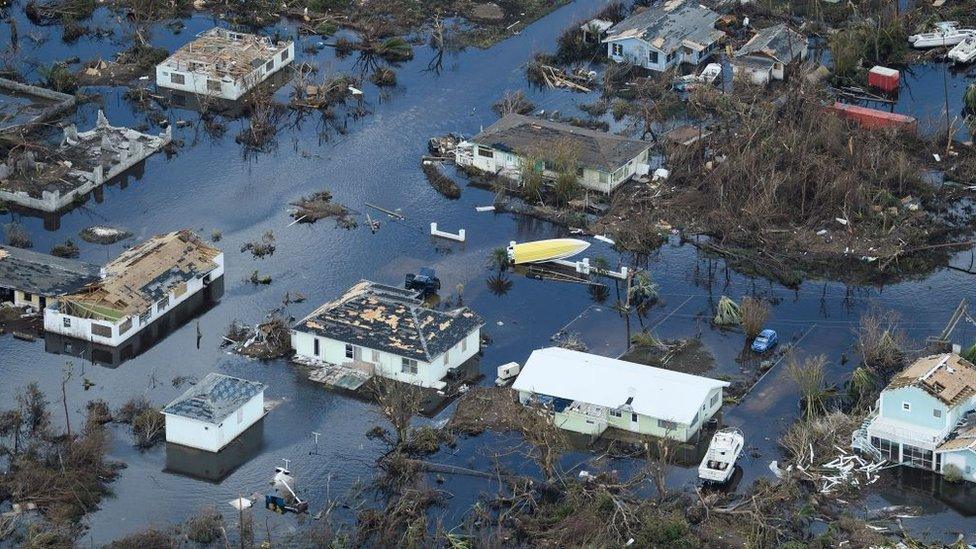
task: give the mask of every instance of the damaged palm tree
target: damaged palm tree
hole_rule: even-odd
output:
[[[249,113],[247,126],[237,135],[236,140],[250,150],[267,150],[273,145],[277,130],[277,126],[283,112],[281,106],[275,102],[269,89],[265,87],[253,89],[250,96],[246,103],[246,108]]]
[[[740,325],[742,320],[740,308],[731,298],[722,295],[716,307],[716,314],[712,322],[719,326],[723,326],[728,327]]]

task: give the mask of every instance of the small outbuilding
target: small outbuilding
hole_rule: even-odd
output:
[[[762,29],[745,44],[735,52],[732,62],[733,71],[737,75],[748,78],[753,84],[764,85],[773,80],[784,80],[786,67],[795,62],[802,62],[807,57],[807,37],[791,29],[785,24],[781,24]]]
[[[211,373],[163,409],[166,420],[166,438],[167,442],[211,452],[218,452],[265,415],[264,400],[265,384],[216,373]]]
[[[685,442],[695,437],[704,423],[717,413],[722,405],[724,388],[730,386],[727,382],[556,347],[550,347],[534,351],[526,362],[513,386],[523,404],[540,406],[550,411],[556,427],[597,437],[610,427],[643,435],[650,435]]]

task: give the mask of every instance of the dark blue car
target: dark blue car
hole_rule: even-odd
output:
[[[764,329],[754,340],[751,346],[752,351],[759,353],[763,353],[773,348],[778,342],[778,335],[773,329]]]

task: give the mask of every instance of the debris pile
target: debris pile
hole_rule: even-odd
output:
[[[113,244],[131,237],[133,234],[125,230],[103,225],[93,225],[82,230],[79,234],[80,238],[86,242],[106,245]]]
[[[312,223],[325,218],[335,218],[337,226],[348,229],[356,228],[357,223],[350,210],[343,205],[332,201],[333,195],[328,189],[310,194],[290,204],[295,208],[291,211],[291,215],[295,220],[295,222]]]
[[[776,461],[771,462],[770,469],[780,478],[794,471],[800,478],[811,481],[815,484],[820,493],[829,494],[844,488],[851,488],[855,489],[872,484],[878,480],[880,471],[888,468],[898,466],[884,460],[878,461],[869,461],[835,446],[839,453],[838,457],[817,466],[812,443],[811,443],[808,457],[795,464],[791,464],[785,469],[780,469]]]

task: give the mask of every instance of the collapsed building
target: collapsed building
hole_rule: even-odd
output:
[[[267,37],[242,33],[220,28],[214,28],[197,35],[196,39],[183,46],[156,67],[156,86],[230,100],[237,100],[247,92],[289,64],[294,58],[294,41],[273,42]]]
[[[148,326],[195,296],[199,295],[212,299],[219,299],[224,273],[223,252],[206,244],[191,231],[185,229],[153,237],[127,250],[105,266],[103,279],[88,284],[76,292],[62,296],[56,304],[49,304],[44,311],[44,325],[45,331],[112,347],[123,344]]]
[[[99,111],[96,126],[91,130],[79,133],[75,125],[65,127],[62,143],[54,150],[38,154],[29,150],[10,155],[0,166],[0,200],[35,210],[54,212],[67,208],[86,195],[166,146],[172,139],[171,126],[159,135],[151,135],[127,128],[110,125],[103,112]]]

